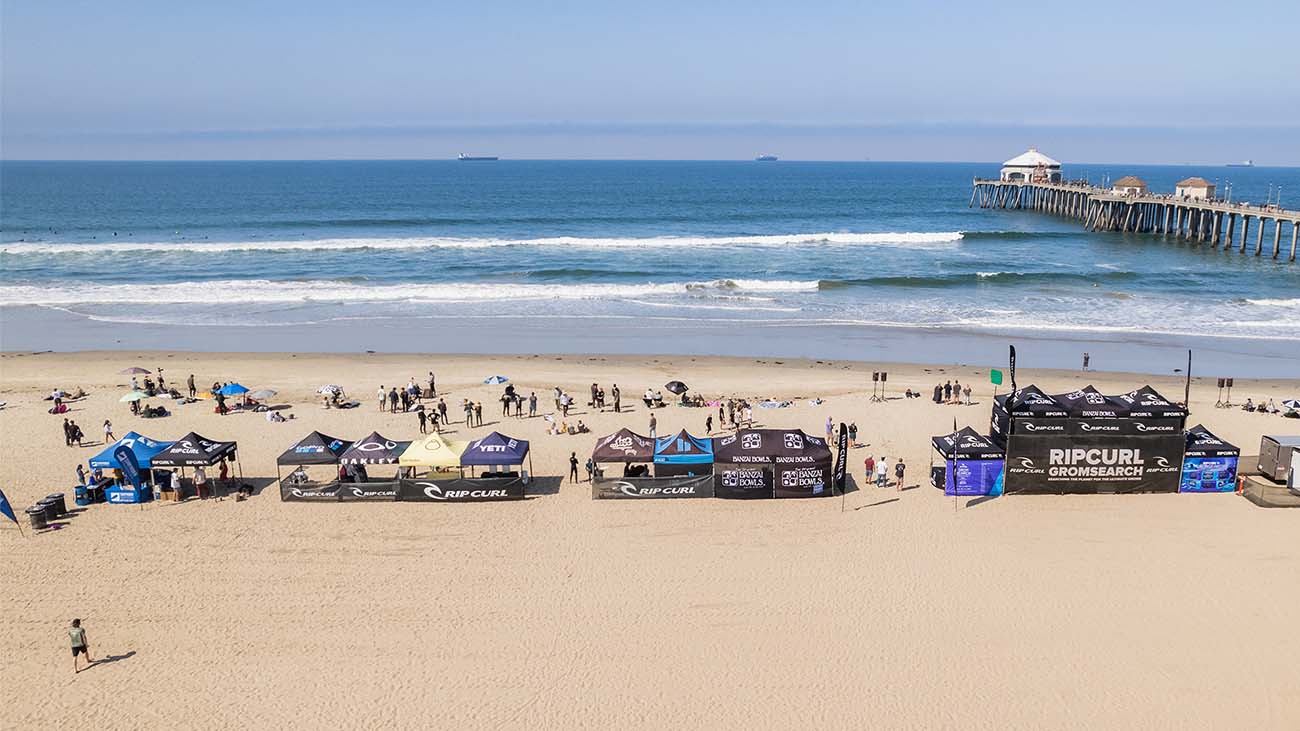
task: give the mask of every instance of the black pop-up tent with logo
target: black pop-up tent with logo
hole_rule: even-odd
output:
[[[942,489],[948,495],[973,496],[991,494],[1002,472],[1005,460],[1005,450],[989,438],[979,434],[970,427],[965,427],[954,433],[932,437],[932,446],[942,459],[942,465],[936,465],[931,460],[931,484]]]
[[[375,431],[366,437],[355,442],[339,456],[339,464],[351,465],[396,464],[401,454],[409,445],[409,441],[403,441],[391,440]]]
[[[332,471],[329,479],[322,481],[311,480],[306,470],[307,466],[337,465],[342,454],[352,445],[351,441],[336,438],[313,431],[277,457],[277,481],[280,485],[281,499],[285,501],[308,500],[337,500],[338,486],[337,471]],[[287,480],[280,474],[283,466],[296,467]]]
[[[733,498],[804,497],[827,497],[833,494],[831,479],[832,451],[824,439],[811,436],[798,429],[744,429],[735,434],[713,440],[715,465],[714,472],[715,494],[719,497]]]
[[[242,466],[237,457],[237,443],[233,441],[225,442],[208,439],[194,432],[190,432],[174,442],[166,448],[152,457],[151,463],[154,468],[163,467],[179,467],[184,475],[184,468],[208,467],[227,460],[235,462],[238,478],[243,481]],[[220,490],[223,486],[218,483],[216,488]]]
[[[1069,416],[1066,407],[1034,385],[1029,385],[1009,394],[998,395],[994,400],[990,428],[990,435],[996,443],[1004,444],[1014,429],[1018,427],[1025,431],[1037,433],[1065,432],[1066,426],[1063,420]]]
[[[713,497],[712,449],[710,440],[693,437],[684,430],[672,437],[653,441],[624,429],[616,433],[598,440],[592,458],[595,463],[622,463],[626,464],[654,462],[655,476],[626,473],[620,477],[607,477],[600,473],[592,480],[592,499],[673,498]]]
[[[469,442],[460,456],[461,467],[491,466],[504,467],[517,466],[521,467],[527,462],[531,472],[531,465],[528,441],[510,437],[494,431],[483,438]]]
[[[1222,440],[1199,424],[1187,430],[1185,437],[1185,450],[1179,491],[1195,493],[1210,492],[1231,492],[1235,490],[1240,451],[1238,447]]]

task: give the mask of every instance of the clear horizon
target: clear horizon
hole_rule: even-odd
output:
[[[4,159],[96,160],[439,159],[466,152],[520,159],[728,160],[770,153],[792,160],[990,161],[1009,158],[1032,144],[1066,163],[1101,160],[1141,164],[1221,164],[1249,159],[1262,166],[1300,166],[1300,94],[1284,81],[1300,78],[1300,59],[1292,52],[1300,5],[1272,1],[1255,3],[1251,13],[1224,13],[1221,6],[1198,0],[1167,7],[1101,1],[1089,15],[1017,1],[991,8],[951,7],[931,2],[895,8],[829,1],[798,8],[764,2],[697,7],[683,2],[628,9],[577,0],[552,6],[500,3],[434,8],[404,1],[377,8],[302,3],[189,6],[143,1],[124,9],[102,5],[3,4],[0,151]]]

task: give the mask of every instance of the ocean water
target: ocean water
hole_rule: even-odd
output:
[[[1031,212],[968,209],[971,177],[996,175],[998,164],[505,161],[379,161],[142,163],[0,162],[0,308],[11,345],[33,347],[29,323],[54,315],[78,334],[114,325],[118,347],[131,347],[130,331],[268,327],[331,332],[350,345],[350,331],[417,323],[427,332],[471,336],[486,322],[509,319],[511,328],[551,332],[559,349],[599,349],[601,333],[709,328],[762,341],[797,326],[1022,337],[1138,342],[1152,337],[1191,348],[1203,339],[1286,356],[1300,340],[1300,266],[1142,235],[1084,232],[1078,223]],[[1067,165],[1068,177],[1137,174],[1158,191],[1191,174],[1233,183],[1233,200],[1262,201],[1279,185],[1287,207],[1300,207],[1300,169]],[[190,346],[238,350],[231,342]]]

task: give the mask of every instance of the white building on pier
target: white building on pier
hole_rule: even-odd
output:
[[[1037,182],[1058,183],[1062,181],[1061,163],[1041,153],[1035,148],[1031,147],[1024,153],[1005,162],[1001,170],[1001,180],[1008,182]]]

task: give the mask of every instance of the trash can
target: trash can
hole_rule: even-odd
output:
[[[57,516],[61,517],[67,514],[67,510],[65,497],[65,493],[60,492],[47,495],[46,499],[54,503],[57,507]]]
[[[55,522],[59,517],[57,504],[48,498],[44,498],[37,502],[37,507],[41,508],[45,513],[46,524]]]
[[[25,509],[30,521],[31,528],[35,531],[43,530],[48,528],[48,524],[44,507],[40,506],[34,506]]]
[[[80,507],[88,506],[92,502],[89,491],[85,485],[77,485],[74,489],[74,500],[76,505]]]

